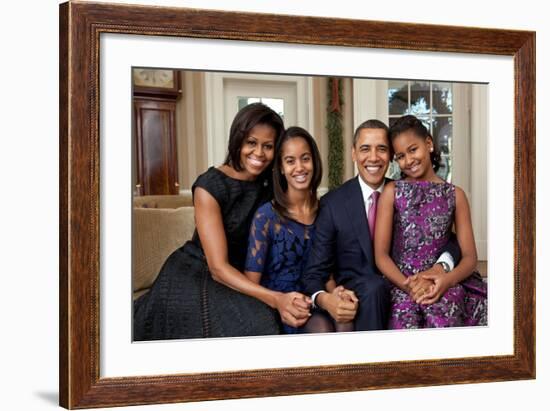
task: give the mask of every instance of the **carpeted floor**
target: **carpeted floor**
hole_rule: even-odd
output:
[[[487,276],[487,261],[478,261],[477,268],[477,269],[482,276],[485,277]]]

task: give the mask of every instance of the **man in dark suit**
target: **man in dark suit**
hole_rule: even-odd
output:
[[[376,214],[377,201],[386,181],[385,175],[392,157],[392,151],[388,135],[388,127],[379,120],[368,120],[360,125],[355,132],[352,150],[352,158],[358,169],[358,175],[321,198],[320,209],[316,222],[316,234],[307,264],[302,279],[305,293],[312,296],[314,306],[323,310],[331,316],[335,323],[353,325],[339,330],[378,330],[387,328],[390,304],[389,282],[381,276],[374,263],[373,237]],[[449,250],[440,258],[433,269],[450,271],[459,257],[456,247],[451,246]],[[325,285],[332,274],[338,287],[331,292],[325,291]],[[309,329],[308,331],[321,331],[318,329]]]

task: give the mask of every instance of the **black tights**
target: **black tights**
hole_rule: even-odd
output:
[[[302,331],[305,333],[316,333],[339,332],[349,332],[354,330],[353,322],[343,323],[339,323],[334,321],[331,316],[327,313],[322,311],[314,311],[311,316],[307,322],[303,327]]]

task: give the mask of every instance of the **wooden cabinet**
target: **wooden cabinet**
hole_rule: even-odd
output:
[[[133,96],[134,114],[135,182],[135,194],[140,195],[156,195],[179,194],[177,145],[176,128],[176,106],[180,93],[178,72],[174,70],[134,69],[134,89]]]
[[[179,194],[176,134],[176,101],[156,101],[151,99],[135,98],[134,103],[136,148],[137,160],[136,164],[137,178],[136,188],[139,195]]]

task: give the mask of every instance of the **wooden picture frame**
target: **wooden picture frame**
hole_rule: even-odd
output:
[[[60,5],[60,375],[60,405],[67,408],[83,408],[328,392],[527,379],[535,378],[535,32],[308,17],[210,11],[192,9],[68,2]],[[515,160],[514,201],[514,354],[470,358],[392,362],[314,367],[305,367],[140,377],[100,378],[99,300],[100,207],[99,176],[99,62],[101,33],[202,38],[409,50],[500,55],[513,57],[515,82],[514,156]]]

